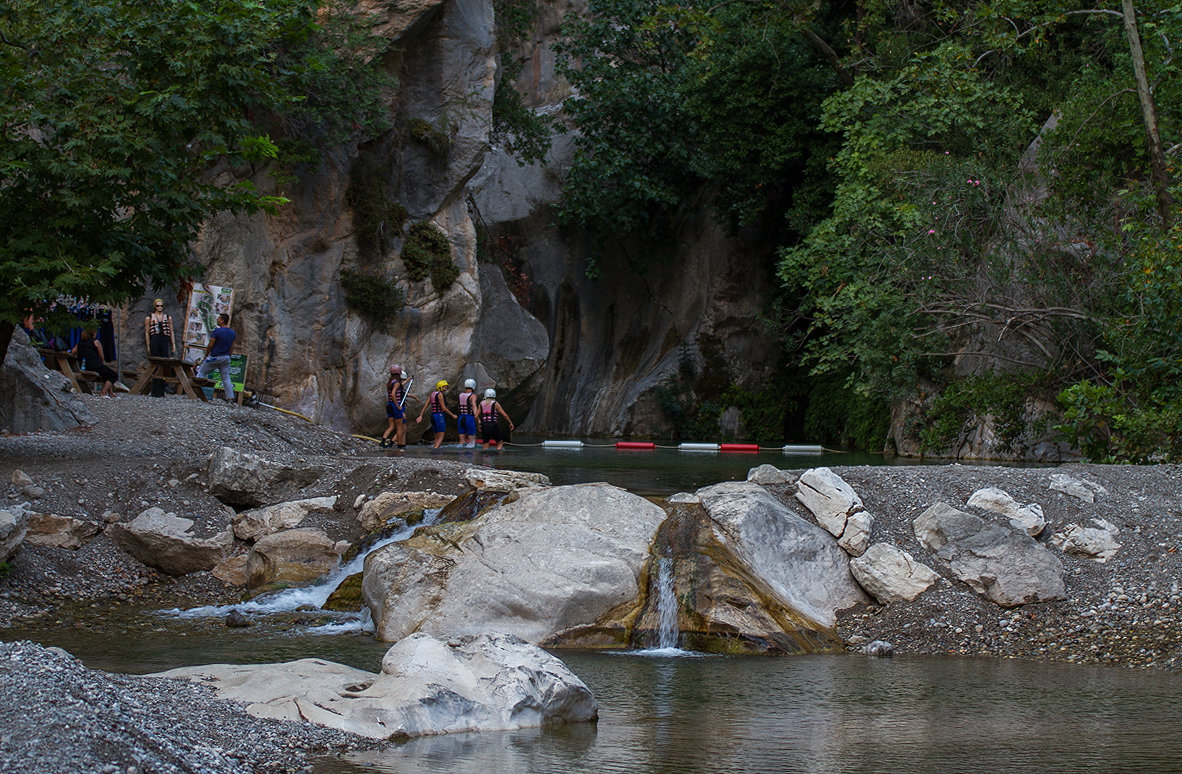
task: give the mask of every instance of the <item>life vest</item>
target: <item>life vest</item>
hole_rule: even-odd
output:
[[[480,403],[480,418],[482,423],[497,424],[497,413],[496,408],[497,404],[495,400]]]
[[[389,395],[393,392],[393,402],[398,405],[401,406],[405,393],[405,389],[400,380],[395,379],[391,379],[388,384],[387,394]]]
[[[442,398],[442,393],[437,390],[432,393],[429,399],[432,413],[443,413]]]
[[[473,415],[473,412],[471,404],[471,399],[475,392],[468,391],[460,395],[459,415],[462,416]]]

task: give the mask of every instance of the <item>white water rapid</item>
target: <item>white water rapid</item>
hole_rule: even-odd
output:
[[[440,509],[425,509],[422,523],[412,526],[408,526],[375,543],[341,566],[314,585],[287,589],[263,595],[249,601],[228,605],[209,605],[182,610],[178,608],[158,611],[162,615],[186,618],[222,617],[234,610],[251,615],[262,615],[291,612],[309,608],[320,609],[345,579],[363,570],[365,558],[371,553],[387,545],[409,538],[417,527],[432,524],[437,517]],[[309,629],[311,633],[327,634],[373,630],[373,621],[367,608],[356,614],[351,614],[347,620]]]

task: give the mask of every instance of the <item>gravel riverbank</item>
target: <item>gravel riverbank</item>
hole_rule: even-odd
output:
[[[837,631],[855,648],[875,638],[891,642],[897,654],[963,654],[1182,670],[1182,471],[1176,466],[1147,467],[1072,465],[1050,468],[942,465],[833,468],[854,489],[874,518],[872,541],[893,543],[942,575],[940,582],[912,602],[873,605],[839,614]],[[209,455],[223,444],[285,462],[317,466],[321,473],[302,496],[338,495],[337,512],[318,515],[316,523],[335,540],[358,538],[352,505],[359,496],[394,490],[432,490],[455,495],[466,487],[459,462],[377,455],[372,442],[336,433],[275,410],[202,403],[177,397],[158,399],[123,395],[113,400],[84,396],[97,421],[92,427],[63,433],[0,436],[0,506],[28,502],[33,509],[106,526],[155,505],[192,519],[200,537],[224,529],[233,511],[209,494],[204,482]],[[24,642],[0,643],[0,771],[221,772],[300,771],[310,753],[347,749],[360,740],[309,726],[256,720],[193,684],[94,672],[67,655]],[[1105,564],[1052,549],[1065,566],[1066,600],[1003,609],[970,590],[914,538],[911,520],[938,501],[963,509],[972,493],[986,487],[1002,488],[1022,504],[1039,503],[1048,523],[1041,541],[1072,524],[1087,526],[1100,519],[1116,527],[1120,548]],[[100,616],[105,605],[148,599],[159,605],[236,601],[242,592],[202,572],[172,579],[136,562],[101,533],[78,549],[25,545],[10,561],[9,571],[0,580],[0,628],[31,627],[70,606],[92,607]],[[1070,475],[1094,492],[1093,502],[1050,488],[1052,474]],[[794,499],[794,484],[770,488],[802,516],[812,518]],[[19,469],[33,484],[12,481]],[[19,764],[40,761],[33,770]]]

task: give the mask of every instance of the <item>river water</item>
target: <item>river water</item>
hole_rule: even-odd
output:
[[[515,442],[498,452],[462,448],[456,445],[445,445],[436,451],[424,446],[412,446],[402,451],[390,451],[383,454],[455,460],[510,470],[539,472],[548,476],[553,484],[560,485],[605,481],[640,495],[667,495],[729,480],[745,480],[749,469],[762,464],[770,464],[783,469],[803,469],[822,466],[861,465],[880,465],[893,463],[881,455],[832,451],[821,454],[786,454],[781,451],[739,452],[693,452],[667,448],[648,450],[618,450],[611,441],[587,439],[585,447],[574,449],[541,447],[541,438],[515,437]],[[918,464],[915,460],[899,460],[900,464]]]
[[[415,740],[384,753],[317,761],[313,774],[441,772],[456,774],[603,772],[705,774],[784,772],[1182,772],[1182,677],[1144,671],[973,658],[824,656],[766,657],[703,657],[666,648],[642,654],[556,653],[592,688],[600,707],[599,723],[498,733],[461,734]],[[229,630],[220,622],[225,610],[161,611],[130,606],[66,608],[34,629],[0,631],[0,640],[29,639],[65,648],[93,668],[138,674],[204,663],[264,663],[318,657],[377,672],[387,645],[360,631],[358,616],[307,610],[305,603],[320,604],[322,592],[309,592],[280,604],[255,603],[256,626]],[[625,452],[609,447],[557,450],[522,445],[497,453],[448,448],[408,450],[407,455],[465,459],[505,468],[544,472],[557,484],[608,481],[641,494],[663,495],[726,480],[743,480],[749,468],[766,462],[781,468],[884,463],[883,458],[864,455],[707,454],[664,450]]]

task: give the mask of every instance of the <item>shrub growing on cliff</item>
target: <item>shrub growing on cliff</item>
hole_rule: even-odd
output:
[[[387,333],[397,314],[404,306],[404,291],[394,282],[375,270],[367,269],[346,269],[341,270],[340,281],[346,306],[360,316],[376,330]]]
[[[433,288],[438,292],[442,292],[451,286],[459,275],[459,270],[452,259],[451,246],[446,234],[428,221],[419,221],[412,224],[408,230],[402,253],[402,259],[407,269],[408,278],[413,281],[420,281],[430,276]]]
[[[368,261],[377,260],[402,232],[408,215],[404,206],[390,199],[387,183],[391,175],[390,161],[373,162],[364,154],[358,158],[350,172],[346,201],[354,213],[354,235],[361,257]]]

